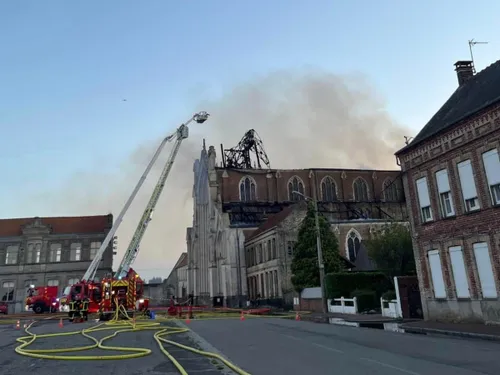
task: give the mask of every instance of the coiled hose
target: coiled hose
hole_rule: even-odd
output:
[[[160,349],[174,365],[182,375],[189,375],[184,368],[165,348],[163,343],[171,345],[208,357],[216,359],[223,363],[238,375],[250,375],[249,373],[238,367],[216,353],[206,352],[187,345],[183,345],[171,340],[166,339],[165,336],[188,332],[190,329],[177,327],[163,327],[159,322],[141,321],[137,321],[129,316],[122,305],[115,312],[113,319],[105,323],[101,323],[83,330],[68,332],[45,334],[38,335],[31,332],[30,329],[36,322],[32,322],[25,330],[28,336],[20,337],[16,341],[22,344],[15,348],[15,352],[21,355],[40,359],[63,360],[110,360],[129,359],[143,357],[152,353],[151,349],[143,348],[108,346],[104,344],[105,342],[121,333],[129,332],[146,331],[146,330],[155,331],[154,338],[158,344]],[[93,344],[84,346],[55,349],[28,349],[29,346],[39,339],[53,337],[72,336],[80,334],[92,341]],[[95,349],[96,348],[109,351],[119,351],[124,354],[102,355],[62,355],[62,353],[80,352]],[[113,333],[99,340],[90,335],[92,332],[107,331],[112,329]],[[120,313],[125,319],[119,319]]]

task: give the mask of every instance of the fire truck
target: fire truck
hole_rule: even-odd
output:
[[[187,122],[183,124],[172,134],[164,138],[116,220],[100,247],[88,269],[79,283],[66,287],[60,300],[60,311],[67,312],[71,322],[77,315],[86,320],[89,313],[99,313],[100,320],[106,320],[117,310],[122,310],[120,306],[124,307],[127,312],[142,312],[149,314],[149,301],[144,295],[144,282],[131,267],[137,256],[142,239],[145,233],[175,160],[183,140],[189,137],[189,123],[194,122],[201,124],[207,120],[209,115],[207,112],[200,112],[193,115]],[[176,140],[174,146],[163,168],[153,192],[117,270],[113,275],[108,275],[99,280],[95,276],[102,257],[110,242],[114,237],[125,215],[162,151],[165,145],[172,140]],[[81,306],[86,305],[84,313],[74,310],[74,305]]]
[[[25,311],[32,311],[38,314],[45,312],[57,312],[59,307],[59,303],[57,298],[58,290],[58,286],[50,286],[42,287],[44,286],[35,287],[35,285],[30,285],[27,291],[27,296],[25,300]]]

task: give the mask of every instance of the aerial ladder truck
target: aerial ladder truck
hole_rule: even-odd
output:
[[[149,314],[149,301],[144,295],[144,282],[131,267],[137,256],[143,238],[149,223],[152,219],[153,213],[163,190],[183,140],[189,137],[189,124],[194,121],[201,124],[207,120],[209,115],[207,112],[199,112],[194,115],[185,123],[180,126],[175,132],[164,138],[116,220],[104,240],[86,272],[79,283],[66,287],[59,301],[60,311],[68,312],[71,321],[75,316],[75,301],[78,308],[84,307],[84,312],[77,311],[79,316],[83,316],[83,320],[87,319],[88,314],[99,312],[101,319],[105,319],[122,306],[127,311],[139,311]],[[137,227],[122,259],[114,275],[108,275],[100,279],[96,279],[96,274],[103,255],[118,229],[125,215],[162,151],[165,145],[173,139],[175,142]]]

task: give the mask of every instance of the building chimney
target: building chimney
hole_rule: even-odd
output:
[[[460,86],[467,82],[468,80],[474,76],[474,72],[473,63],[472,61],[459,61],[454,64],[455,66],[455,71],[457,72],[457,76],[459,85]]]

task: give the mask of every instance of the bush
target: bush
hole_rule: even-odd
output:
[[[379,308],[379,303],[377,303],[378,299],[375,291],[371,290],[361,290],[357,289],[351,293],[350,298],[357,297],[358,312],[363,312]]]
[[[386,291],[392,287],[392,286],[384,273],[380,272],[342,272],[340,273],[331,273],[326,275],[325,280],[326,291],[327,297],[331,299],[336,298],[349,296],[355,290],[367,290],[374,291],[377,298],[379,298]]]
[[[382,294],[382,298],[387,301],[396,300],[396,294],[394,290],[389,290]]]

